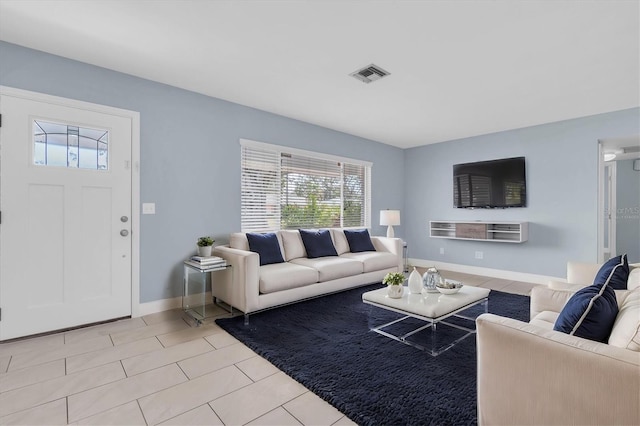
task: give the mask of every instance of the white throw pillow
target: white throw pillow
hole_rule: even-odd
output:
[[[302,258],[302,257],[306,258],[307,256],[304,244],[298,230],[280,230],[279,233],[282,239],[284,250],[284,256],[286,263],[293,259]]]
[[[342,228],[331,228],[330,231],[334,246],[338,255],[341,255],[350,251],[349,245],[343,230]]]
[[[249,251],[249,247],[247,238],[245,233],[232,233],[230,236],[229,247],[235,249],[243,250],[245,251]]]

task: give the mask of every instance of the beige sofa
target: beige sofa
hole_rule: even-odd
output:
[[[276,232],[281,251],[285,262],[260,266],[259,255],[250,251],[245,232],[231,234],[229,245],[215,247],[214,254],[225,259],[232,267],[225,280],[217,280],[212,292],[214,296],[244,313],[246,321],[250,313],[326,294],[381,281],[386,273],[403,271],[402,246],[402,239],[371,236],[376,252],[351,253],[348,242],[342,229],[332,228],[330,232],[334,246],[338,255],[311,259],[307,258],[304,244],[298,230],[283,230]]]
[[[483,313],[477,320],[478,422],[482,425],[585,425],[589,424],[608,425],[640,425],[640,264],[630,265],[631,272],[627,285],[629,290],[616,290],[619,312],[607,345],[556,331],[552,328],[559,313],[576,290],[592,283],[600,265],[571,262],[568,266],[567,282],[551,282],[548,287],[538,286],[531,291],[530,323]]]

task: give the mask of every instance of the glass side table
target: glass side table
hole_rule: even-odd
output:
[[[201,268],[185,261],[184,264],[184,288],[182,300],[182,305],[183,311],[193,318],[199,326],[204,320],[220,313],[217,306],[214,302],[212,294],[212,289],[215,284],[215,279],[222,279],[224,274],[232,273],[231,265],[226,264],[208,268]]]

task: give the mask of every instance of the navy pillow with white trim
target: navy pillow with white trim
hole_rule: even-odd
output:
[[[344,230],[344,234],[348,242],[350,248],[350,252],[355,253],[369,251],[376,251],[375,247],[374,247],[367,229],[360,230]]]
[[[618,306],[613,285],[620,285],[623,281],[625,289],[629,273],[629,268],[626,255],[612,258],[604,264],[596,275],[593,284],[578,291],[572,296],[562,310],[554,325],[554,330],[603,343],[607,343],[610,334],[618,313]]]
[[[308,258],[315,258],[329,256],[338,256],[337,252],[334,246],[330,235],[329,230],[309,230],[299,229],[299,230]]]
[[[608,285],[615,290],[626,290],[627,288],[628,277],[630,271],[626,254],[609,259],[604,265],[603,263],[594,280],[594,284],[608,282]]]
[[[618,306],[614,290],[606,284],[595,284],[581,289],[572,296],[564,307],[554,325],[554,330],[595,341],[607,343],[610,334],[618,313]]]
[[[266,233],[262,234],[258,233],[246,233],[250,251],[258,253],[260,260],[260,266],[271,264],[282,263],[284,262],[277,237],[275,233]]]

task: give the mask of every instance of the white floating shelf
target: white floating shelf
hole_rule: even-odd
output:
[[[528,240],[528,222],[498,222],[476,221],[430,221],[430,236],[433,238],[440,238],[481,241],[516,243],[521,243]]]

